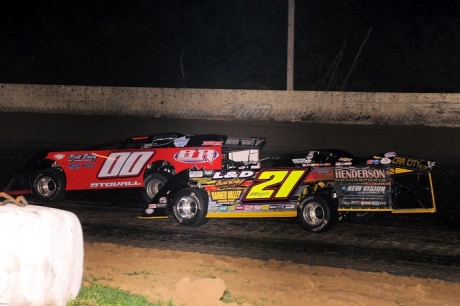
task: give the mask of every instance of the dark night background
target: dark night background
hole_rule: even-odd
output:
[[[218,88],[283,90],[286,86],[288,0],[217,0],[87,1],[2,2],[0,12],[0,83],[15,83],[69,85],[161,87]],[[400,84],[410,83],[440,85],[435,91],[459,92],[460,86],[460,20],[460,0],[430,1],[354,0],[297,0],[295,20],[295,90],[396,91]]]

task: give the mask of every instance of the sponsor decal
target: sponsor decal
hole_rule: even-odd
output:
[[[342,188],[342,193],[346,195],[353,193],[367,194],[374,193],[384,193],[386,190],[387,186],[383,185],[344,185]]]
[[[329,163],[312,163],[310,164],[309,165],[309,166],[316,167],[330,166],[333,164]]]
[[[292,159],[292,162],[295,164],[303,164],[307,163],[307,160],[304,158],[294,158],[296,159]]]
[[[174,155],[174,159],[178,162],[190,164],[204,163],[208,163],[212,165],[214,161],[219,155],[217,151],[210,149],[204,149],[192,148],[194,149],[182,150]]]
[[[69,169],[80,169],[80,164],[69,164]]]
[[[242,191],[243,190],[220,190],[216,191],[212,191],[210,192],[212,200],[217,202],[218,204],[231,203],[235,203],[236,200],[240,198]]]
[[[373,183],[369,183],[361,183],[345,184],[343,185],[339,183],[334,184],[333,188],[336,190],[339,201],[339,207],[343,207],[346,206],[350,207],[373,206],[379,206],[388,207],[390,198],[390,183],[386,182]]]
[[[385,157],[381,159],[380,162],[381,164],[386,165],[391,163],[391,159],[386,157]]]
[[[202,144],[202,146],[222,146],[223,142],[224,141],[203,141]]]
[[[388,169],[368,168],[348,168],[340,169],[334,169],[335,179],[337,181],[385,181],[388,177]]]
[[[140,182],[136,181],[125,181],[123,182],[100,182],[90,183],[90,188],[96,188],[123,187],[139,187],[143,185]]]
[[[391,165],[396,166],[404,167],[413,169],[417,169],[424,170],[428,169],[428,166],[420,159],[409,157],[398,156],[400,155],[396,156],[392,159]]]
[[[264,141],[260,139],[248,138],[238,138],[230,137],[225,141],[224,146],[231,147],[249,147],[260,146],[263,142]]]
[[[134,136],[136,137],[132,137],[133,142],[134,141],[146,140],[150,137],[146,136]]]
[[[396,152],[388,152],[383,155],[388,158],[395,157],[396,156]]]
[[[225,145],[228,146],[238,146],[240,142],[240,139],[238,138],[234,138],[230,137],[225,141]]]
[[[368,165],[378,165],[380,162],[381,161],[377,159],[373,159],[371,160],[367,160],[366,163]]]
[[[189,177],[192,178],[198,178],[203,177],[204,174],[203,171],[190,171],[189,173]]]
[[[86,168],[94,168],[95,164],[93,163],[85,163],[81,165],[83,166],[81,167]]]
[[[97,157],[95,154],[91,153],[75,154],[73,153],[69,155],[68,160],[70,162],[86,161],[95,162],[97,158]]]
[[[225,179],[244,178],[249,178],[253,176],[254,175],[254,171],[250,170],[233,170],[229,171],[215,171],[214,176],[213,174],[212,179],[216,180],[221,179]]]
[[[236,206],[235,205],[235,210],[244,210],[244,206],[240,205]]]
[[[350,161],[348,162],[336,162],[335,165],[338,166],[348,166],[352,165],[352,162]]]
[[[56,160],[61,160],[65,158],[65,154],[57,153],[59,154],[55,154],[54,157]]]
[[[220,180],[216,181],[215,186],[219,188],[226,187],[237,187],[241,185],[246,181],[243,179],[233,178],[235,179],[225,180]]]

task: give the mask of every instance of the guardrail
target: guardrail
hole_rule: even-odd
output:
[[[438,127],[460,127],[460,94],[444,93],[389,93],[343,92],[291,91],[214,89],[162,88],[77,86],[18,84],[0,84],[0,106],[2,112],[19,112],[85,114],[128,115],[147,117],[166,117],[189,119],[278,121],[352,124],[413,125],[424,125]]]

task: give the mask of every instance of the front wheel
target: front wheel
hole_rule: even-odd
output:
[[[173,213],[174,217],[177,221],[183,225],[193,227],[197,227],[204,224],[209,220],[206,217],[208,205],[208,195],[206,191],[202,189],[198,188],[185,188],[178,193],[175,197],[173,201]]]
[[[65,196],[66,181],[64,173],[60,169],[49,168],[48,169],[44,169],[38,172],[34,179],[32,186],[32,190],[34,194],[40,201],[53,204],[57,204],[63,200]]]
[[[310,196],[302,200],[298,207],[297,217],[300,224],[303,229],[310,232],[324,232],[329,230],[333,228],[337,223],[339,214],[335,204],[331,198],[329,201],[323,197],[315,195],[316,196]]]

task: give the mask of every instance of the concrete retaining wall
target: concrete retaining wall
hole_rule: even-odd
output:
[[[167,117],[187,119],[281,121],[350,124],[417,125],[424,125],[438,127],[460,127],[460,94],[437,94],[338,92],[286,91],[252,90],[181,89],[171,88],[98,87],[84,86],[0,84],[0,112],[9,112],[127,115],[147,117]]]

